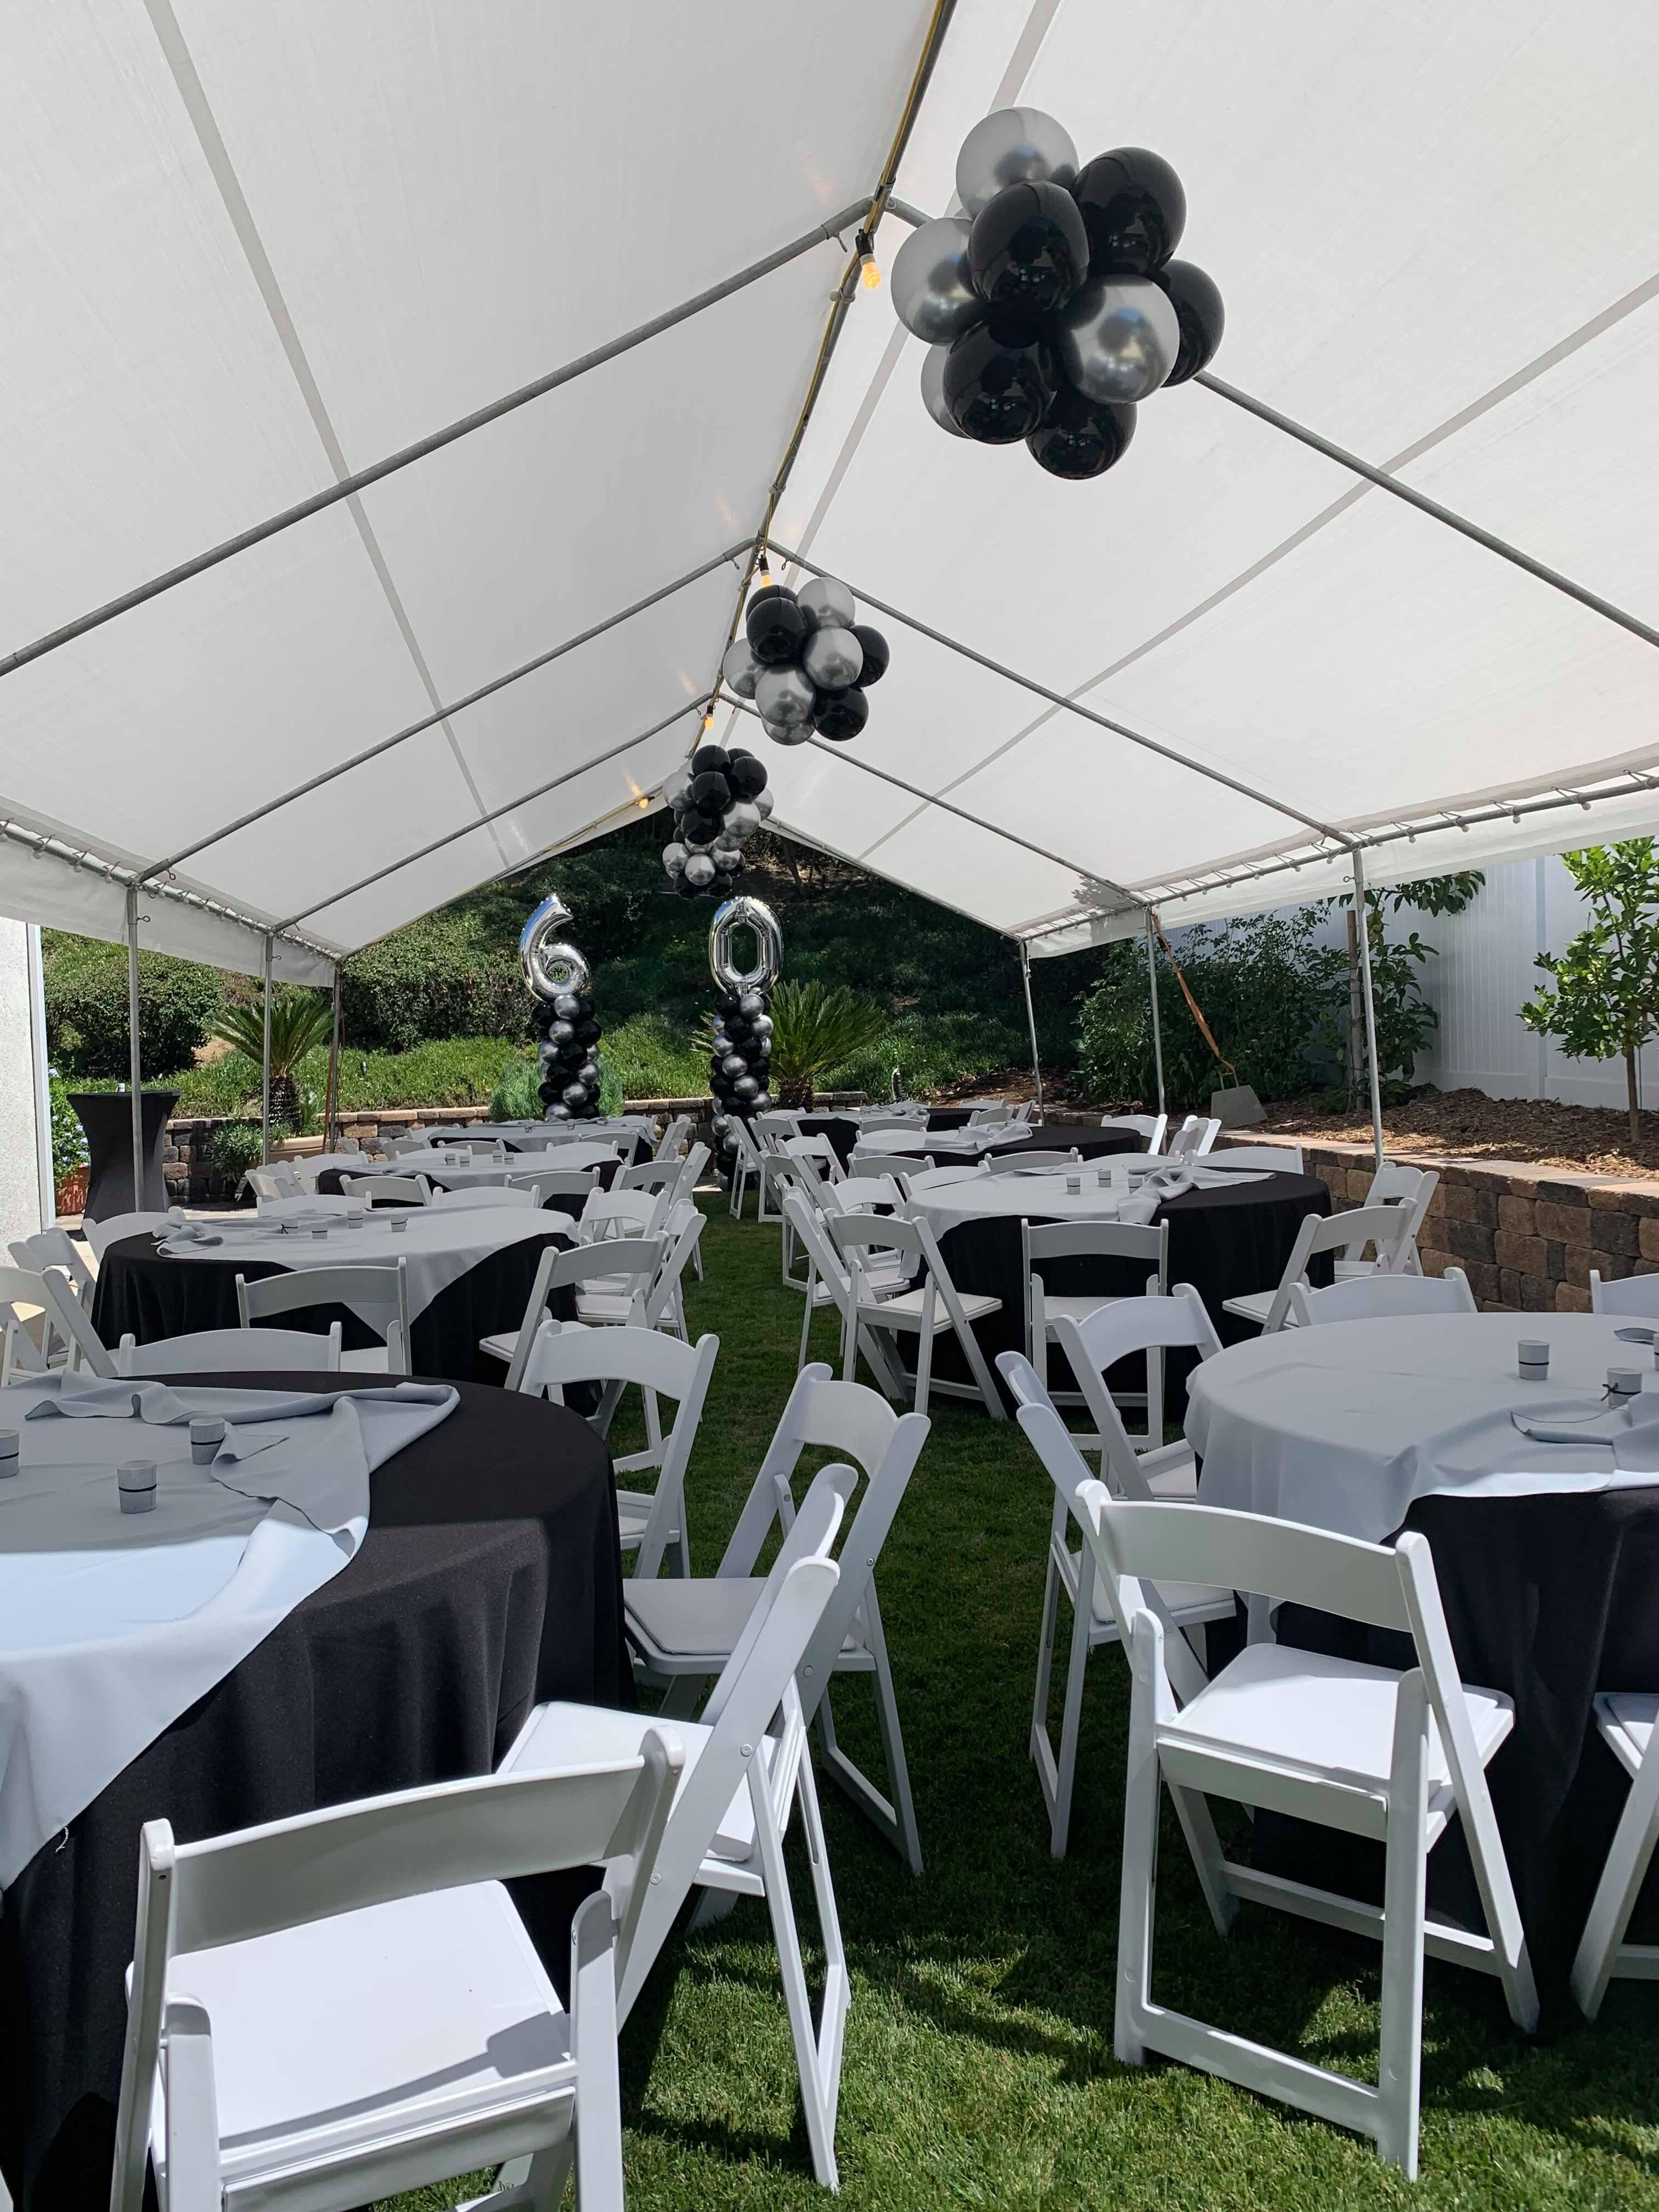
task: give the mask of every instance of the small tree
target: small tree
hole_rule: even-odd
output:
[[[1561,858],[1590,908],[1591,923],[1559,955],[1540,954],[1534,963],[1555,978],[1555,989],[1543,988],[1519,1010],[1522,1021],[1536,1034],[1559,1036],[1568,1057],[1594,1059],[1624,1058],[1632,1143],[1639,1140],[1638,1054],[1644,1042],[1659,1035],[1659,867],[1653,838],[1641,838],[1565,854]]]

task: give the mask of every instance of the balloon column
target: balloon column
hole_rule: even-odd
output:
[[[768,1110],[772,1103],[769,1090],[773,1027],[767,997],[781,974],[782,939],[776,916],[764,902],[745,895],[724,902],[714,916],[709,936],[709,965],[718,992],[710,1060],[710,1085],[714,1102],[714,1127],[720,1165],[729,1168],[737,1147],[731,1121]],[[753,932],[757,957],[753,968],[738,970],[732,956],[732,937],[744,925]]]
[[[965,138],[957,158],[957,185],[963,212],[924,223],[905,241],[892,267],[891,292],[900,321],[931,345],[921,374],[925,407],[950,434],[997,445],[1022,440],[1042,468],[1065,479],[1097,477],[1120,459],[1134,433],[1137,404],[1161,387],[1182,383],[1208,364],[1221,340],[1224,316],[1218,287],[1196,264],[1171,258],[1185,228],[1186,198],[1176,172],[1155,152],[1119,148],[1080,164],[1073,143],[1057,120],[1033,108],[1009,108],[984,118]]]
[[[556,935],[571,921],[570,912],[555,893],[541,902],[520,932],[520,957],[525,980],[536,1001],[533,1020],[539,1039],[540,1097],[548,1111],[546,1118],[563,1121],[589,1119],[598,1115],[600,1075],[596,1056],[600,1029],[594,1017],[589,965],[580,951]]]
[[[886,641],[876,629],[857,622],[855,601],[846,586],[829,577],[816,577],[795,592],[766,581],[748,601],[744,633],[729,647],[721,666],[724,681],[738,697],[753,702],[769,736],[785,746],[804,744],[813,732],[836,741],[858,737],[868,717],[867,689],[886,672],[890,656]]]
[[[729,895],[743,864],[743,848],[773,811],[764,763],[744,748],[703,744],[665,781],[662,789],[674,812],[676,836],[664,848],[661,860],[676,893],[685,897]]]

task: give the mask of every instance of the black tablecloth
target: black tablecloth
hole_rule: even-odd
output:
[[[1488,1769],[1489,1784],[1545,2010],[1559,2017],[1570,2010],[1569,1970],[1626,1795],[1626,1779],[1595,1728],[1591,1703],[1597,1690],[1650,1689],[1659,1679],[1659,1486],[1588,1494],[1540,1493],[1516,1498],[1427,1497],[1416,1501],[1405,1524],[1429,1538],[1459,1673],[1467,1683],[1505,1692],[1516,1701],[1516,1727]],[[1256,1814],[1253,1858],[1273,1872],[1381,1901],[1382,1847],[1271,1814]],[[1399,1668],[1414,1664],[1408,1639],[1286,1606],[1276,1616],[1279,1642]],[[1435,1913],[1482,1932],[1486,1927],[1457,1822],[1429,1855],[1428,1899]],[[1629,1940],[1659,1941],[1659,1899],[1644,1892]]]
[[[86,1134],[88,1150],[88,1186],[82,1214],[88,1220],[105,1220],[133,1210],[164,1211],[167,1203],[161,1158],[167,1123],[179,1095],[175,1091],[147,1091],[142,1093],[143,1190],[137,1197],[133,1192],[131,1093],[69,1093],[69,1100]]]
[[[400,1161],[397,1172],[411,1176],[420,1174],[438,1188],[477,1188],[477,1185],[449,1179],[441,1159],[433,1164],[419,1155],[411,1155]],[[315,1185],[319,1194],[337,1196],[344,1194],[342,1187],[343,1178],[362,1176],[362,1170],[348,1168],[333,1168],[320,1171]],[[599,1188],[609,1190],[621,1168],[620,1159],[598,1164],[597,1179]],[[548,1210],[570,1211],[569,1199],[553,1196],[544,1202]],[[550,1172],[571,1172],[564,1170],[550,1170]]]
[[[131,1955],[138,1834],[143,1821],[166,1817],[181,1843],[362,1796],[492,1771],[535,1703],[550,1698],[626,1705],[633,1694],[623,1639],[620,1550],[608,1453],[584,1422],[544,1401],[463,1385],[457,1411],[371,1477],[371,1523],[359,1553],[135,1760],[27,1867],[0,1902],[0,2166],[20,2212],[91,2212],[106,2203],[125,2011],[122,1978]],[[559,1955],[578,1890],[551,1878],[514,1891],[563,1984]],[[311,1375],[202,1378],[315,1389]]]
[[[128,1331],[142,1344],[191,1333],[240,1325],[234,1285],[238,1272],[250,1281],[286,1272],[278,1262],[198,1256],[176,1260],[161,1255],[156,1237],[146,1235],[120,1241],[107,1249],[100,1263],[93,1311],[94,1328],[112,1349]],[[438,1294],[410,1324],[410,1369],[416,1376],[498,1383],[505,1375],[500,1363],[477,1352],[480,1338],[520,1328],[543,1250],[550,1242],[565,1248],[574,1241],[567,1232],[550,1228],[544,1234],[520,1238],[489,1253]],[[381,1341],[355,1313],[342,1305],[310,1308],[282,1317],[279,1326],[325,1333],[336,1318],[342,1322],[343,1348],[368,1348]],[[548,1310],[561,1319],[574,1319],[574,1292],[565,1289],[550,1297]],[[354,1264],[356,1256],[342,1244],[339,1264]]]
[[[1224,1299],[1277,1286],[1305,1215],[1330,1213],[1330,1193],[1322,1181],[1304,1176],[1274,1174],[1261,1181],[1188,1191],[1164,1202],[1153,1219],[1169,1222],[1169,1282],[1192,1284],[1198,1291],[1224,1345],[1256,1335],[1255,1325],[1224,1311]],[[1003,1350],[1025,1348],[1021,1223],[1018,1217],[999,1215],[961,1222],[939,1237],[940,1254],[957,1289],[999,1297],[1002,1310],[978,1323],[975,1333],[990,1363]],[[1081,1257],[1045,1262],[1044,1285],[1056,1296],[1097,1292],[1105,1297],[1143,1293],[1148,1273],[1143,1262]],[[1166,1419],[1182,1419],[1193,1356],[1174,1352],[1166,1356]],[[940,1337],[936,1346],[934,1371],[948,1381],[970,1380],[953,1337]],[[1334,1279],[1333,1255],[1321,1254],[1310,1261],[1309,1278],[1316,1288]],[[1063,1389],[1073,1387],[1061,1355],[1051,1346],[1048,1355],[1050,1387]],[[1113,1380],[1126,1389],[1139,1387],[1127,1373]],[[901,1337],[898,1348],[914,1362],[909,1342]],[[1034,1211],[1033,1222],[1054,1218]]]
[[[991,1155],[1018,1148],[1066,1152],[1075,1148],[1085,1159],[1143,1149],[1139,1138],[1131,1131],[1102,1128],[1097,1121],[1075,1122],[1049,1121],[1024,1135],[990,1144],[986,1149]],[[863,1133],[859,1124],[843,1115],[804,1115],[799,1125],[803,1134],[827,1133],[844,1169]],[[971,1109],[930,1110],[926,1124],[929,1133],[965,1128]],[[950,1149],[937,1155],[938,1164],[955,1164],[971,1157]],[[883,1144],[879,1133],[865,1139],[866,1149],[880,1152]]]

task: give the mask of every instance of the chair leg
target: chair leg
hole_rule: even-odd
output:
[[[1048,1713],[1057,1626],[1060,1584],[1060,1573],[1054,1553],[1054,1535],[1051,1531],[1040,1626],[1036,1680],[1029,1745],[1030,1754],[1037,1769],[1047,1808],[1052,1822],[1057,1771],[1048,1730]]]
[[[873,1679],[878,1724],[890,1802],[839,1746],[836,1735],[828,1684],[815,1713],[826,1771],[897,1850],[913,1874],[922,1874],[923,1862],[895,1690],[876,1594],[872,1584],[863,1603],[866,1644],[874,1663]]]
[[[767,1895],[817,2181],[830,2190],[839,2188],[834,2137],[840,2081],[842,2044],[848,1996],[847,1969],[808,1756],[804,1752],[800,1765],[802,1808],[816,1899],[825,1943],[826,1974],[822,2023],[816,2033],[781,1844],[764,1772],[757,1761],[751,1771],[750,1793]]]
[[[1051,1811],[1051,1856],[1062,1858],[1066,1852],[1083,1695],[1089,1651],[1094,1583],[1092,1557],[1085,1549],[1079,1561],[1078,1593],[1074,1610],[1063,1705],[1060,1744],[1056,1766],[1054,1803]]]
[[[1156,1622],[1145,1614],[1137,1616],[1128,1656],[1133,1674],[1121,1881],[1120,1927],[1114,2035],[1115,2055],[1125,2064],[1141,2064],[1146,2054],[1142,2027],[1149,2007],[1159,1814],[1159,1769],[1155,1738],[1156,1681],[1162,1667],[1158,1650],[1162,1635]]]
[[[1414,1668],[1401,1680],[1397,1700],[1387,1828],[1376,2140],[1380,2154],[1413,2180],[1417,2175],[1426,1867],[1426,1764],[1429,1719],[1426,1686],[1420,1671]]]
[[[1618,1954],[1659,1837],[1659,1757],[1650,1749],[1633,1780],[1594,1899],[1571,1971],[1571,1994],[1588,2018],[1595,2019],[1617,1963]]]
[[[924,1315],[924,1326],[917,1339],[917,1362],[914,1395],[914,1411],[924,1415],[927,1413],[934,1339],[933,1330],[927,1325],[927,1316]]]
[[[815,1296],[817,1279],[815,1267],[810,1261],[806,1282],[805,1307],[800,1339],[797,1372],[798,1377],[806,1363],[809,1345],[811,1324],[816,1310]]]

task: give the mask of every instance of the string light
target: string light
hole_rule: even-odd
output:
[[[866,289],[873,291],[880,286],[882,280],[881,270],[874,260],[872,239],[868,230],[861,230],[856,234],[855,242],[860,264],[860,281]]]

